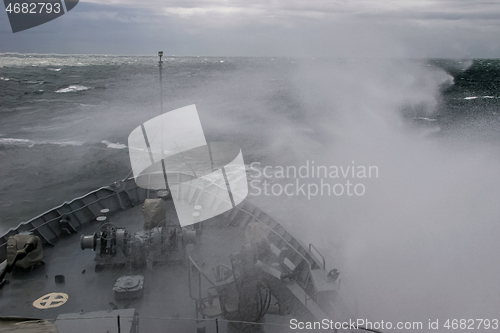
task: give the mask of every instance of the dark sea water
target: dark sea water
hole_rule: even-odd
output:
[[[143,121],[160,114],[157,57],[97,56],[70,56],[1,54],[0,62],[0,232],[67,200],[126,176],[130,170],[127,150],[123,149],[130,131]],[[245,148],[246,157],[258,161],[268,154],[261,148],[272,135],[273,118],[279,115],[296,124],[303,122],[316,132],[313,116],[301,100],[301,93],[297,93],[296,74],[306,66],[328,66],[332,63],[342,65],[343,61],[314,59],[229,58],[166,58],[163,71],[165,111],[191,104],[197,104],[209,140],[234,139]],[[468,135],[498,138],[498,125],[500,97],[500,60],[482,60],[440,60],[414,61],[420,65],[442,69],[453,76],[453,82],[442,82],[432,94],[438,94],[438,103],[430,111],[424,96],[421,104],[414,101],[399,107],[406,120],[442,133],[458,128],[483,127],[489,124],[488,131],[479,130]],[[326,139],[320,129],[313,140]]]
[[[2,55],[0,59],[0,164],[1,191],[0,198],[0,230],[5,230],[58,204],[127,176],[131,170],[126,145],[128,135],[136,126],[160,113],[157,57],[54,56]],[[203,109],[214,108],[218,98],[222,100],[221,110],[212,111],[217,116],[229,111],[235,119],[251,110],[232,107],[227,99],[235,96],[223,96],[222,92],[227,84],[224,79],[238,71],[251,73],[255,70],[277,69],[267,60],[253,59],[185,58],[167,58],[164,64],[164,99],[165,111],[196,103],[200,109],[201,118],[207,117]],[[211,136],[212,140],[231,134],[209,129],[206,134]],[[214,97],[209,95],[212,90],[217,90]],[[241,88],[238,93],[248,93]]]
[[[498,263],[500,223],[500,60],[496,59],[457,60],[405,60],[163,57],[163,112],[196,103],[207,141],[231,141],[241,146],[246,165],[259,161],[259,166],[299,166],[314,162],[318,165],[377,165],[380,177],[364,180],[366,194],[361,197],[294,197],[255,195],[253,199],[305,242],[314,241],[332,263],[341,268],[346,281],[350,281],[365,309],[375,317],[421,320],[451,316],[482,318],[500,309],[500,296],[497,285],[500,278]],[[0,54],[0,233],[64,202],[128,176],[131,172],[126,140],[133,129],[161,113],[157,57]]]

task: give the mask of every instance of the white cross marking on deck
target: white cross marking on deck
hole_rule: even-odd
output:
[[[46,309],[51,308],[58,307],[64,304],[68,299],[68,295],[64,293],[50,293],[48,294],[43,296],[39,298],[33,302],[33,306],[39,309]]]

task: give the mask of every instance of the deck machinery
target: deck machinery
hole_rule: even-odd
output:
[[[326,270],[326,260],[312,244],[305,247],[276,221],[247,200],[230,211],[198,224],[183,228],[178,224],[172,200],[155,191],[150,191],[137,187],[132,178],[123,182],[99,189],[55,208],[11,230],[0,238],[0,259],[6,259],[6,244],[9,237],[24,232],[37,237],[44,245],[43,264],[26,268],[16,267],[7,278],[10,282],[0,289],[0,308],[3,316],[22,316],[28,318],[39,318],[54,322],[59,332],[87,332],[88,325],[95,326],[95,332],[116,331],[119,317],[121,332],[217,332],[227,326],[227,332],[288,332],[290,318],[306,321],[320,321],[326,318],[336,321],[352,319],[354,315],[341,296],[341,281],[336,270]],[[38,297],[62,292],[68,298],[59,306],[39,309],[33,305]],[[152,203],[161,206],[162,219],[147,220],[143,209]],[[103,208],[109,210],[107,219],[98,219]],[[193,200],[194,194],[186,193],[184,200]],[[80,234],[80,242],[76,241],[75,234]],[[67,235],[68,224],[72,232]]]

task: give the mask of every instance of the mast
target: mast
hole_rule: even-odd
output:
[[[160,92],[160,106],[161,108],[160,113],[163,114],[163,97],[162,78],[162,61],[163,51],[159,51],[158,53],[159,59],[159,74]]]
[[[159,59],[160,57],[159,64],[159,73],[160,93],[160,114],[163,114],[163,98],[162,77],[162,61],[163,51],[159,51],[158,53]],[[166,190],[168,187],[166,172],[163,160],[162,158],[162,164],[165,181]],[[126,181],[133,173],[133,168],[129,173],[122,181]],[[161,143],[162,155],[163,153],[163,134],[161,133],[162,137],[161,138]]]
[[[159,59],[159,72],[160,94],[160,114],[163,114],[163,97],[162,76],[162,61],[163,51],[159,51],[158,53]],[[169,191],[168,181],[166,172],[165,163],[163,157],[164,152],[163,145],[163,132],[161,129],[161,152],[160,156],[162,157],[161,160],[162,168],[164,177],[165,185],[165,189]]]

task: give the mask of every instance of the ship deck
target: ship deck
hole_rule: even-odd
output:
[[[198,328],[205,327],[206,332],[217,332],[215,318],[200,322],[195,319],[197,317],[195,303],[189,294],[188,255],[195,261],[207,276],[214,277],[213,269],[219,264],[231,266],[230,254],[239,251],[244,243],[244,229],[238,226],[232,226],[229,219],[221,215],[203,222],[203,232],[197,239],[196,244],[186,246],[186,252],[182,261],[173,261],[154,266],[152,262],[140,269],[107,267],[100,272],[95,271],[95,252],[91,250],[82,250],[80,246],[80,235],[86,235],[98,232],[101,223],[95,221],[83,225],[77,234],[60,236],[56,245],[44,247],[44,264],[27,271],[17,269],[7,276],[8,283],[0,288],[0,311],[3,316],[17,316],[47,319],[53,321],[60,317],[56,323],[60,331],[83,332],[117,332],[117,320],[113,318],[121,313],[121,332],[129,332],[130,313],[121,309],[134,309],[138,319],[138,332],[197,332]],[[144,275],[144,296],[126,303],[117,301],[114,296],[113,285],[121,275]],[[142,229],[144,221],[140,204],[111,216],[109,221],[117,227],[125,227],[131,234]],[[244,331],[277,332],[288,332],[290,316],[266,315],[261,323],[249,324]],[[64,293],[68,295],[68,301],[59,307],[38,310],[32,303],[40,297],[50,293]],[[237,332],[238,330],[218,316],[218,332]],[[167,220],[175,221],[177,217],[171,200],[166,202],[170,205],[167,210]],[[64,283],[56,283],[56,275],[64,275]],[[103,320],[92,321],[96,317],[109,317],[107,323]]]

